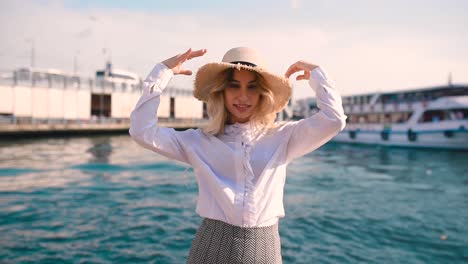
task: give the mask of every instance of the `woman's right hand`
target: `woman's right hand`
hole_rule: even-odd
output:
[[[193,58],[203,56],[207,51],[206,49],[202,49],[194,51],[193,52],[191,48],[190,49],[185,52],[186,53],[179,54],[162,62],[164,64],[170,69],[172,70],[175,75],[179,74],[190,75],[193,73],[191,72],[193,71],[182,68],[182,64],[188,60],[192,59]]]

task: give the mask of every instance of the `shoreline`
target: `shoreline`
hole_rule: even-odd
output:
[[[124,123],[103,123],[81,124],[74,123],[70,124],[59,123],[57,124],[4,124],[0,125],[0,140],[15,138],[46,137],[61,136],[61,137],[74,136],[78,136],[104,134],[117,134],[128,133],[129,127],[129,121]],[[193,128],[198,128],[204,125],[205,122],[196,121],[170,122],[159,122],[159,126],[173,128],[177,130],[185,130]]]

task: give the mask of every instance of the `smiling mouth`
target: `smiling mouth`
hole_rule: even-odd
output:
[[[244,112],[248,110],[251,106],[252,105],[242,104],[233,104],[234,107],[240,112]]]

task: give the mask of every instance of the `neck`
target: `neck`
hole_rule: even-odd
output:
[[[226,124],[231,125],[237,123],[241,124],[245,124],[250,122],[250,119],[244,120],[244,121],[232,119],[233,118],[228,117]]]

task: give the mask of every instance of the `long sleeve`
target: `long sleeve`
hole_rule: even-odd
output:
[[[143,81],[143,93],[137,104],[131,114],[130,119],[130,127],[129,132],[131,136],[139,145],[156,152],[169,158],[188,163],[183,146],[180,139],[183,132],[178,132],[171,128],[158,127],[157,111],[160,101],[160,95],[173,76],[173,72],[162,63],[158,63],[151,72],[147,78]]]
[[[287,148],[287,160],[290,161],[306,154],[318,148],[330,140],[342,130],[346,124],[346,116],[343,109],[341,97],[338,91],[334,89],[326,73],[320,66],[311,71],[311,77],[309,81],[310,87],[315,91],[316,95],[319,112],[309,117],[296,122],[288,129],[292,129]]]

